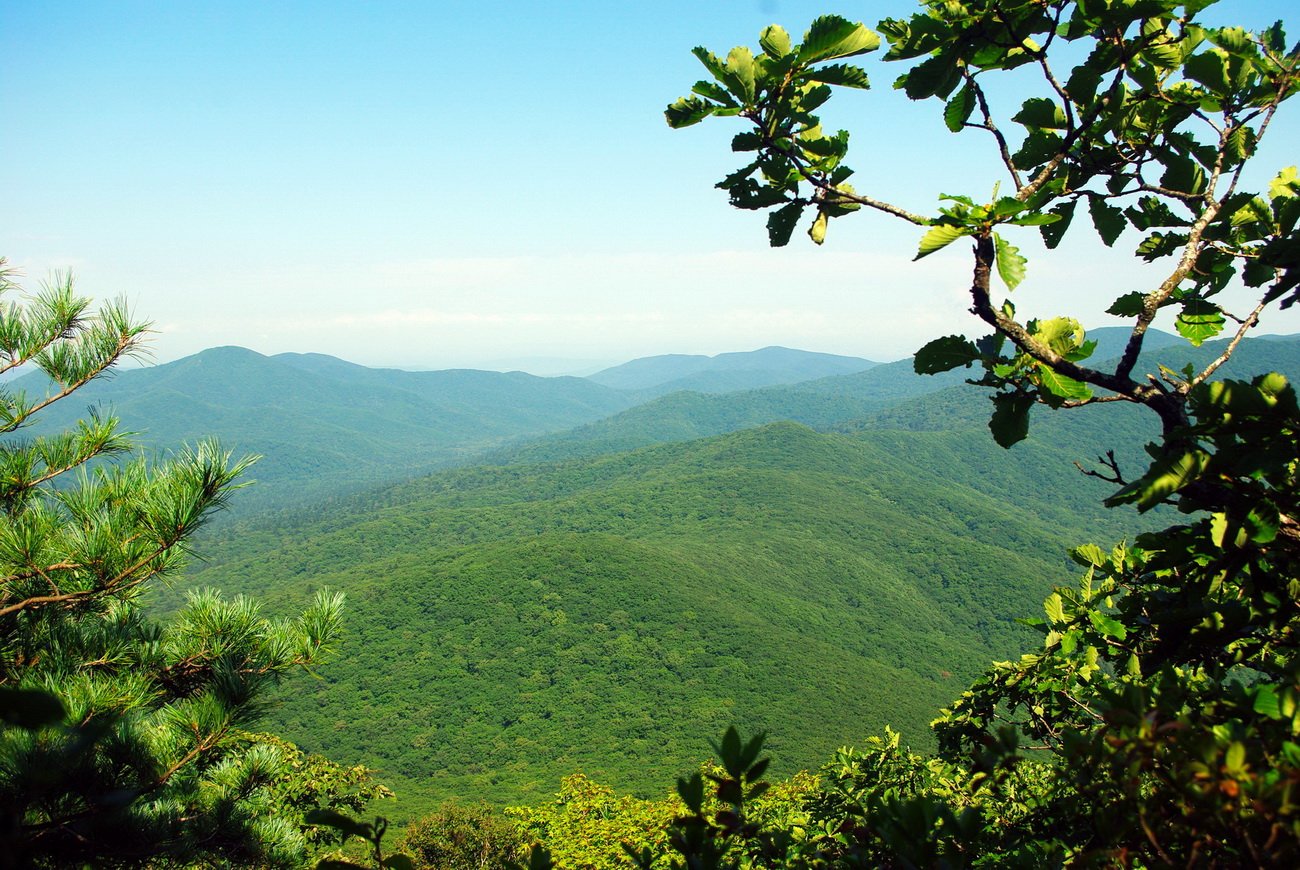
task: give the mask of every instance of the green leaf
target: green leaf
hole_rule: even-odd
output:
[[[1182,63],[1183,55],[1179,45],[1179,41],[1163,21],[1153,18],[1147,20],[1142,29],[1142,34],[1147,40],[1141,54],[1152,63],[1163,69],[1175,69]]]
[[[1061,652],[1066,655],[1072,655],[1076,649],[1081,633],[1077,630],[1066,631],[1061,637],[1060,642]]]
[[[529,870],[553,870],[554,864],[551,854],[547,848],[540,844],[535,844],[530,848],[529,861]]]
[[[1161,185],[1166,188],[1183,193],[1198,194],[1204,191],[1207,181],[1204,170],[1199,163],[1189,157],[1181,155],[1174,155],[1167,158],[1166,169],[1161,178]]]
[[[1130,222],[1136,229],[1145,231],[1155,227],[1172,227],[1187,226],[1189,222],[1175,214],[1166,203],[1155,197],[1150,196],[1141,198],[1136,206],[1130,206],[1123,211]]]
[[[1105,636],[1123,641],[1127,635],[1127,630],[1123,623],[1118,620],[1094,610],[1088,613],[1089,620],[1095,628]]]
[[[1277,21],[1260,35],[1270,50],[1277,54],[1281,54],[1286,52],[1287,48],[1285,32],[1281,21]]]
[[[1197,447],[1183,452],[1158,459],[1143,477],[1124,487],[1105,501],[1106,506],[1136,503],[1140,511],[1147,511],[1201,476],[1210,463],[1210,455]]]
[[[1266,684],[1259,684],[1250,689],[1253,698],[1252,711],[1273,720],[1280,719],[1282,715],[1278,692],[1274,686]]]
[[[1047,213],[1035,213],[1018,216],[1008,222],[1017,226],[1044,226],[1060,222],[1062,218],[1059,214]]]
[[[1183,69],[1185,76],[1202,85],[1210,91],[1219,95],[1226,95],[1231,89],[1227,68],[1227,54],[1220,50],[1211,50],[1190,56],[1184,64]]]
[[[753,103],[755,96],[755,65],[753,56],[749,48],[744,46],[739,46],[732,49],[727,58],[726,66],[729,76],[724,82],[730,91],[745,104]]]
[[[699,812],[704,798],[704,789],[703,780],[700,773],[696,772],[689,778],[678,778],[676,784],[677,792],[685,804],[687,808],[694,812]]]
[[[1094,197],[1089,200],[1089,211],[1096,229],[1104,244],[1109,247],[1113,245],[1127,225],[1123,212],[1120,208],[1111,205],[1101,198]]]
[[[707,49],[702,46],[697,46],[692,49],[692,53],[699,60],[714,77],[714,78],[724,82],[728,74],[725,64],[715,55]]]
[[[678,129],[693,125],[714,113],[717,107],[711,103],[696,97],[682,97],[667,107],[664,112],[667,123],[671,128]]]
[[[1244,527],[1251,541],[1257,544],[1268,544],[1275,540],[1281,527],[1281,514],[1277,507],[1270,502],[1265,501],[1254,506],[1248,514]]]
[[[382,862],[382,866],[396,870],[415,870],[415,866],[413,861],[408,855],[401,854],[387,856]]]
[[[1058,134],[1048,131],[1035,130],[1026,137],[1019,150],[1012,155],[1013,164],[1019,169],[1028,170],[1046,163],[1059,152],[1064,143],[1064,139]]]
[[[1107,310],[1106,313],[1122,317],[1135,317],[1140,315],[1144,309],[1145,295],[1138,291],[1132,291],[1117,298]]]
[[[1136,249],[1136,253],[1148,262],[1167,256],[1173,253],[1188,241],[1188,235],[1180,233],[1167,233],[1153,232],[1140,242]]]
[[[820,245],[824,242],[828,221],[828,216],[824,211],[820,211],[817,215],[810,227],[809,226],[808,234],[811,240],[816,244]]]
[[[1211,29],[1207,33],[1211,42],[1230,53],[1234,54],[1249,53],[1253,47],[1247,31],[1240,27],[1233,26],[1219,29]]]
[[[995,408],[989,423],[989,427],[996,443],[1005,448],[1009,448],[1028,436],[1029,412],[1034,403],[1034,397],[1029,393],[1013,392],[996,394],[993,398]]]
[[[949,130],[955,133],[961,131],[971,115],[976,103],[976,99],[973,91],[969,86],[965,86],[956,92],[950,100],[946,103],[944,111],[944,121]]]
[[[1023,103],[1021,111],[1014,116],[1012,120],[1032,130],[1041,129],[1064,129],[1066,125],[1066,116],[1062,108],[1052,100],[1045,98],[1030,98]]]
[[[1094,544],[1086,544],[1072,549],[1070,553],[1073,560],[1081,565],[1095,567],[1102,567],[1106,565],[1108,560],[1101,548]]]
[[[802,65],[820,61],[857,55],[877,49],[881,43],[879,37],[863,24],[850,22],[840,16],[826,15],[814,20],[805,34],[804,39],[798,50],[798,60]]]
[[[1212,338],[1221,332],[1226,322],[1220,307],[1209,301],[1193,297],[1183,303],[1182,309],[1175,321],[1176,330],[1194,346],[1199,346],[1206,340]]]
[[[1259,196],[1253,196],[1242,206],[1231,214],[1230,223],[1235,227],[1245,226],[1254,223],[1262,223],[1267,225],[1272,222],[1273,214],[1268,202]]]
[[[1013,290],[1025,279],[1027,259],[1019,253],[1019,249],[1007,242],[999,235],[995,233],[993,237],[995,243],[996,257],[995,261],[998,274],[1009,290]]]
[[[815,81],[827,84],[860,89],[869,89],[869,81],[866,71],[859,67],[846,64],[835,64],[812,70],[803,76],[806,80]]]
[[[791,202],[769,214],[767,225],[770,247],[781,247],[787,245],[794,229],[802,213],[803,205],[798,202]]]
[[[922,62],[896,80],[895,89],[903,88],[910,99],[919,100],[934,96],[947,97],[961,80],[960,70],[953,58],[946,53],[941,53]]]
[[[925,233],[919,245],[918,252],[913,260],[918,260],[945,247],[957,239],[970,234],[971,228],[946,224],[938,224],[933,226]]]
[[[1059,373],[1049,366],[1040,363],[1036,377],[1038,384],[1049,392],[1049,403],[1058,406],[1065,401],[1084,401],[1092,396],[1092,390],[1084,383]],[[1051,397],[1060,401],[1052,402]]]
[[[974,344],[963,336],[951,335],[930,341],[915,354],[913,361],[914,371],[918,374],[935,374],[951,370],[963,366],[968,367],[980,358],[980,353]]]
[[[1086,333],[1078,319],[1068,317],[1057,317],[1047,319],[1030,321],[1028,328],[1031,334],[1039,341],[1048,345],[1053,351],[1068,358],[1077,349],[1084,345]]]
[[[1235,165],[1245,161],[1255,152],[1256,138],[1253,130],[1242,124],[1232,131],[1225,144],[1225,153],[1230,161],[1229,165]]]
[[[1246,753],[1245,747],[1240,741],[1234,741],[1229,746],[1225,755],[1224,766],[1228,773],[1234,775],[1244,774]]]
[[[1059,204],[1051,209],[1049,213],[1059,217],[1059,221],[1040,227],[1040,233],[1047,248],[1053,249],[1058,246],[1072,220],[1077,203],[1076,199]]]
[[[372,833],[371,825],[356,821],[342,813],[331,809],[318,807],[308,811],[304,816],[304,820],[307,824],[330,827],[338,831],[346,837],[356,836],[362,839],[369,839]]]
[[[1223,512],[1217,512],[1212,515],[1210,523],[1211,537],[1211,541],[1216,547],[1223,548],[1228,544],[1228,533],[1230,529],[1230,523],[1227,514]]]
[[[1059,593],[1054,593],[1044,601],[1044,610],[1049,619],[1054,623],[1058,624],[1065,622],[1065,617],[1062,598]]]
[[[765,53],[770,57],[776,60],[780,60],[791,53],[791,40],[788,32],[778,25],[772,24],[764,28],[760,35],[760,45]]]
[[[715,101],[727,107],[734,107],[738,105],[725,88],[715,82],[703,81],[696,81],[691,92]]]
[[[989,207],[988,216],[990,220],[1005,220],[1021,213],[1027,208],[1025,203],[1013,197],[1000,197]],[[994,196],[997,196],[997,187],[995,186]]]
[[[1275,199],[1295,197],[1300,191],[1300,173],[1296,166],[1290,166],[1281,170],[1277,176],[1269,184],[1269,199]]]

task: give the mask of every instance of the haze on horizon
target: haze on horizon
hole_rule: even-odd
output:
[[[965,311],[967,263],[960,246],[915,264],[916,229],[865,213],[835,223],[822,250],[799,234],[787,249],[769,250],[761,214],[735,212],[712,184],[737,165],[726,144],[738,129],[718,122],[674,133],[663,122],[662,109],[704,74],[689,48],[756,44],[759,29],[774,20],[798,35],[817,14],[834,13],[868,22],[913,11],[912,0],[868,4],[803,0],[623,7],[586,0],[539,6],[494,0],[478,3],[109,4],[15,0],[0,7],[0,105],[7,127],[1,167],[0,253],[23,272],[29,291],[58,268],[73,270],[84,293],[127,297],[156,327],[154,358],[166,362],[217,345],[240,345],[263,353],[320,352],[370,366],[522,368],[548,374],[594,369],[653,354],[741,352],[774,345],[888,361],[904,357],[937,334],[983,331]],[[850,158],[859,188],[931,213],[941,191],[983,196],[999,176],[986,144],[971,132],[958,139],[944,129],[937,104],[912,105],[890,87],[895,70],[864,57],[874,90],[837,95],[823,113],[827,124],[853,132]],[[1128,235],[1108,253],[1084,230],[1049,258],[1028,229],[1015,240],[1030,257],[1029,278],[1015,294],[1021,310],[1048,316],[1069,309],[1099,326],[1116,287],[1143,287]],[[1258,163],[1267,174],[1299,161],[1300,122],[1285,112],[1270,131]],[[1217,13],[1254,29],[1269,25],[1287,9],[1280,0],[1234,0]],[[1268,320],[1268,333],[1300,332],[1300,310]]]

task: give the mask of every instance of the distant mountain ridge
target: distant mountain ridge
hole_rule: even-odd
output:
[[[464,369],[420,372],[371,368],[323,354],[284,353],[269,357],[244,348],[223,346],[158,366],[122,370],[79,391],[74,403],[61,402],[49,409],[26,434],[38,434],[70,426],[89,404],[111,408],[147,450],[166,450],[213,435],[238,454],[255,453],[266,457],[252,472],[260,484],[240,496],[240,514],[271,505],[300,504],[431,472],[440,467],[485,459],[493,463],[551,461],[694,439],[788,419],[820,430],[853,429],[853,421],[924,428],[931,425],[898,404],[961,384],[976,371],[965,368],[935,376],[915,375],[910,359],[888,363],[774,347],[713,357],[666,356],[637,359],[589,378],[553,377]],[[1269,336],[1266,342],[1248,340],[1238,357],[1266,366],[1269,355],[1289,355],[1297,337]],[[1099,341],[1097,360],[1118,355],[1128,331],[1102,328],[1088,334]],[[1194,353],[1179,337],[1152,330],[1146,344],[1151,354]],[[43,392],[48,382],[37,372],[6,383],[5,388]],[[829,369],[853,371],[758,387],[740,386],[756,380],[803,378]],[[600,380],[638,385],[668,377],[650,388],[613,387]],[[699,385],[693,390],[676,389],[685,382]],[[976,413],[959,402],[962,414]]]
[[[619,389],[645,391],[649,397],[684,390],[714,393],[792,383],[865,370],[879,364],[863,358],[805,351],[770,345],[756,351],[719,354],[715,356],[673,354],[639,358],[588,376],[594,382]]]
[[[788,419],[818,430],[854,430],[866,427],[945,428],[955,421],[933,413],[934,403],[923,398],[956,388],[963,393],[944,413],[958,413],[964,423],[981,427],[987,422],[988,408],[978,397],[972,402],[969,394],[977,391],[964,382],[979,375],[978,367],[962,368],[936,375],[917,375],[910,358],[847,374],[715,395],[680,391],[661,396],[568,431],[547,435],[494,452],[489,459],[495,463],[554,461],[634,449],[660,443],[692,440]],[[1206,356],[1221,349],[1223,342],[1209,342],[1200,352],[1175,335],[1150,329],[1144,343],[1144,353],[1170,365],[1177,359]],[[1102,361],[1119,357],[1128,339],[1128,328],[1104,327],[1089,331],[1087,337],[1098,342],[1093,359]],[[1257,369],[1267,366],[1267,354],[1292,346],[1281,338],[1264,348],[1248,339],[1242,362]],[[935,417],[931,423],[920,422],[929,414]]]
[[[568,429],[624,409],[636,400],[627,394],[577,377],[542,378],[520,372],[505,373],[470,370],[423,372],[368,368],[322,354],[282,354],[271,358],[241,347],[220,347],[154,367],[124,370],[85,386],[74,401],[54,404],[26,434],[63,430],[84,414],[87,404],[110,409],[147,450],[166,450],[212,436],[237,454],[255,453],[265,457],[252,471],[259,485],[240,495],[240,505],[256,507],[302,501],[422,474],[513,439]],[[7,386],[43,394],[49,384],[43,373],[31,373]]]

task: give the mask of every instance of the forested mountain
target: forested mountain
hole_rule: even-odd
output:
[[[635,401],[629,395],[577,377],[541,378],[519,372],[504,373],[470,370],[419,372],[369,368],[320,354],[282,354],[270,358],[243,348],[224,346],[159,366],[124,371],[83,388],[74,407],[53,406],[32,432],[53,431],[71,424],[92,404],[113,410],[146,448],[170,447],[212,436],[237,453],[257,453],[265,457],[252,472],[260,484],[240,497],[245,511],[270,505],[294,504],[427,471],[515,438],[568,428],[619,411]],[[38,395],[47,389],[44,376],[36,372],[14,383],[15,387]]]
[[[770,730],[783,770],[815,764],[837,745],[892,723],[924,741],[926,721],[985,661],[1018,648],[1016,617],[1033,613],[1046,588],[1071,576],[1063,550],[1088,538],[1108,542],[1132,531],[1131,521],[1096,507],[1108,487],[1072,469],[1117,441],[1141,443],[1150,422],[1115,408],[1054,415],[1036,422],[1030,441],[1007,453],[986,437],[986,408],[961,381],[968,371],[924,379],[893,363],[846,376],[718,396],[677,392],[517,454],[524,461],[451,471],[335,501],[328,515],[310,509],[259,523],[245,498],[239,526],[211,535],[188,585],[212,585],[293,607],[324,586],[348,593],[348,641],[319,684],[286,697],[276,721],[293,740],[343,761],[373,763],[407,795],[406,812],[449,794],[519,802],[548,794],[562,775],[580,769],[625,788],[655,788],[706,752],[698,739],[731,722]],[[424,373],[372,370],[320,355],[263,356],[230,347],[157,368],[124,373],[96,397],[153,423],[149,437],[172,443],[195,427],[269,454],[258,475],[308,496],[387,472],[413,474],[447,456],[517,432],[618,410],[627,395],[580,379],[460,371]],[[1244,344],[1233,369],[1300,371],[1300,341]],[[301,463],[285,467],[274,433]],[[541,461],[565,444],[573,460]]]
[[[769,730],[782,771],[815,764],[834,748],[893,723],[924,743],[928,718],[992,656],[1010,654],[1023,638],[1013,618],[1033,612],[1050,584],[1070,577],[1063,548],[1086,537],[1117,537],[1119,525],[1095,507],[1105,487],[1077,475],[1061,447],[1034,441],[1009,454],[970,432],[821,434],[789,422],[717,437],[559,465],[485,467],[446,472],[356,502],[348,515],[241,533],[209,544],[193,581],[292,605],[324,586],[348,593],[348,640],[320,683],[286,696],[275,722],[292,739],[341,761],[374,763],[405,797],[403,813],[450,794],[520,802],[551,793],[562,775],[580,769],[619,786],[651,791],[708,752],[701,739],[730,723]]]
[[[628,450],[659,443],[688,440],[789,419],[817,429],[860,429],[869,427],[952,428],[959,420],[983,426],[989,413],[976,388],[962,386],[968,378],[977,378],[982,373],[974,369],[959,369],[936,375],[917,375],[909,359],[876,366],[861,372],[720,395],[679,392],[646,402],[604,419],[495,452],[491,457],[494,462],[538,462]],[[1160,363],[1177,369],[1192,359],[1208,359],[1222,351],[1224,342],[1211,342],[1196,351],[1176,336],[1151,329],[1147,344]],[[1300,344],[1296,339],[1276,339],[1280,344],[1253,350],[1230,371],[1258,371],[1269,356],[1293,354]],[[1125,331],[1102,327],[1088,334],[1099,343],[1095,354],[1102,360],[1120,355]],[[959,391],[947,400],[912,402],[908,401],[952,388]]]
[[[1151,420],[1116,406],[1037,417],[1029,441],[1005,452],[986,436],[987,408],[968,386],[943,387],[955,378],[903,378],[898,366],[880,366],[855,378],[856,406],[842,378],[719,397],[682,392],[586,428],[615,432],[630,419],[664,427],[682,422],[651,411],[675,407],[742,431],[689,441],[693,431],[640,428],[635,437],[676,442],[620,453],[608,439],[588,458],[453,470],[335,503],[331,515],[242,527],[210,542],[194,581],[292,604],[324,586],[349,593],[349,641],[320,684],[287,697],[276,721],[294,740],[341,760],[375,763],[406,797],[403,813],[450,794],[522,802],[550,793],[561,775],[580,769],[628,789],[653,789],[706,752],[698,739],[731,722],[775,734],[773,749],[784,770],[814,764],[836,746],[891,723],[923,742],[928,718],[987,661],[1019,647],[1017,617],[1034,613],[1046,588],[1073,576],[1064,549],[1089,539],[1109,544],[1133,532],[1134,515],[1098,508],[1109,487],[1073,469],[1117,443],[1139,444],[1156,433]],[[1232,365],[1239,375],[1263,367],[1300,372],[1300,342],[1247,342]],[[821,434],[788,422],[748,428],[766,415],[799,415],[842,432]],[[873,371],[899,396],[933,385],[933,392],[891,402],[870,395]],[[758,412],[727,419],[747,404]]]
[[[588,380],[618,389],[638,391],[644,399],[683,390],[707,393],[720,393],[780,384],[790,384],[814,379],[866,370],[878,364],[866,359],[771,346],[750,352],[725,353],[714,356],[673,354],[641,358],[589,375]]]

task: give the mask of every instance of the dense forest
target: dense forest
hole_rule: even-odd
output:
[[[92,307],[66,275],[30,296],[0,268],[0,538],[0,866],[159,866],[655,868],[1062,866],[1293,866],[1300,854],[1300,710],[1299,336],[1260,336],[1270,310],[1300,300],[1300,177],[1293,166],[1256,183],[1245,172],[1273,116],[1300,81],[1300,56],[1279,25],[1259,33],[1198,22],[1205,2],[926,2],[914,17],[868,27],[831,15],[814,20],[799,43],[776,24],[724,57],[696,48],[708,77],[664,112],[671,128],[732,122],[741,167],[718,183],[736,208],[767,212],[770,243],[784,247],[801,220],[817,245],[831,222],[865,210],[916,225],[919,257],[968,246],[971,310],[990,334],[939,337],[896,364],[774,347],[749,352],[636,359],[585,378],[470,371],[409,372],[366,368],[321,354],[265,356],[233,346],[103,377],[142,350],[148,327],[121,302]],[[991,198],[945,194],[933,217],[878,199],[848,183],[848,134],[825,131],[816,113],[836,89],[868,87],[855,60],[889,43],[884,60],[910,64],[894,84],[916,102],[935,98],[951,133],[986,137],[1006,172]],[[1009,297],[1029,273],[1014,233],[1038,233],[1049,253],[1072,227],[1110,247],[1127,232],[1164,275],[1143,292],[1120,287],[1108,313],[1126,325],[1088,330],[1075,317],[1022,318]],[[1016,69],[1038,82],[1009,119],[989,109],[994,77]]]

